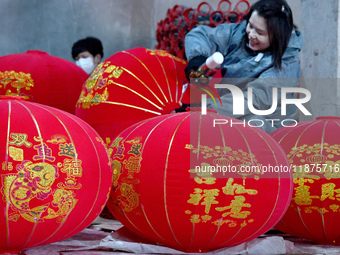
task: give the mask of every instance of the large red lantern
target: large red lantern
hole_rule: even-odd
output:
[[[142,121],[122,131],[108,148],[113,166],[113,188],[107,205],[115,217],[132,231],[147,239],[187,252],[201,252],[238,244],[256,238],[274,226],[280,219],[289,205],[292,193],[293,184],[289,170],[289,162],[282,148],[267,134],[258,128],[246,127],[243,122],[213,113],[202,115],[198,111],[160,116]],[[234,126],[225,123],[233,122]]]
[[[184,70],[187,63],[185,60],[175,57],[164,51],[158,50],[152,50],[144,48],[135,48],[129,50],[118,52],[111,56],[104,62],[100,63],[84,85],[79,99],[77,104],[76,115],[84,120],[88,123],[106,140],[111,141],[123,130],[133,124],[145,119],[158,116],[169,113],[173,110],[180,107],[179,101],[181,100],[183,83],[186,80]]]
[[[0,185],[0,253],[16,253],[26,248],[58,241],[65,239],[79,232],[88,226],[100,213],[107,201],[112,182],[112,171],[108,154],[104,143],[96,132],[87,124],[76,116],[54,108],[22,100],[18,97],[10,98],[2,96],[0,102],[0,154],[1,158]]]
[[[292,164],[292,170],[294,173],[294,191],[292,200],[288,210],[282,219],[275,227],[279,230],[286,233],[322,244],[327,244],[340,245],[340,222],[339,218],[340,212],[340,141],[339,133],[340,131],[340,117],[319,117],[312,121],[301,122],[294,127],[280,128],[272,133],[273,138],[276,139],[286,152],[289,159]]]
[[[81,92],[82,85],[87,80],[88,76],[82,69],[70,61],[50,55],[45,52],[36,50],[30,50],[25,53],[13,54],[0,57],[0,95],[20,95],[25,96],[27,100],[57,108],[66,111],[75,115],[75,106]]]

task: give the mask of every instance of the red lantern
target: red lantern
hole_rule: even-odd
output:
[[[121,132],[108,148],[113,166],[113,188],[107,205],[115,217],[132,231],[147,239],[187,252],[201,252],[238,244],[256,238],[274,226],[282,216],[290,202],[293,184],[289,171],[276,171],[265,173],[264,166],[274,168],[288,169],[289,162],[280,146],[267,134],[260,129],[243,126],[243,122],[213,113],[202,115],[198,112],[165,115],[145,120],[134,125]],[[235,126],[216,124],[216,120],[223,121],[233,122]]]
[[[164,51],[141,48],[136,48],[125,51],[117,52],[99,65],[85,83],[80,97],[77,104],[76,115],[84,120],[88,123],[105,139],[111,141],[123,130],[133,124],[145,119],[158,116],[169,113],[173,110],[180,107],[179,102],[182,95],[183,80],[186,80],[184,70],[187,62]]]
[[[282,219],[275,227],[279,230],[286,233],[322,244],[327,244],[340,245],[340,221],[339,219],[340,209],[340,139],[339,135],[340,129],[340,118],[336,117],[319,117],[315,119],[317,120],[302,122],[293,127],[281,128],[272,133],[273,138],[276,139],[286,152],[289,159],[292,164],[292,169],[294,173],[294,191],[292,200],[288,210]]]
[[[26,248],[63,240],[79,232],[88,226],[100,213],[107,201],[112,182],[112,171],[105,145],[97,133],[87,124],[72,114],[50,107],[22,100],[18,97],[12,98],[2,96],[0,102],[0,153],[1,157],[0,214],[0,253],[16,253]]]
[[[88,76],[82,69],[70,61],[50,55],[45,52],[35,50],[24,53],[8,55],[0,57],[0,95],[21,95],[30,101],[50,106],[75,114],[75,106],[81,92],[82,85],[87,80]]]

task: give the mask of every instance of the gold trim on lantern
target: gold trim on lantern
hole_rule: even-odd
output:
[[[176,134],[180,126],[190,115],[184,115],[184,117],[179,123],[174,131],[174,132],[170,140],[166,158],[166,160],[164,172],[164,182],[163,180],[164,186],[164,200],[165,212],[168,224],[169,227],[174,238],[179,245],[182,246],[178,240],[177,239],[172,228],[169,217],[167,208],[166,199],[166,181],[167,171],[169,159],[170,152],[173,141]],[[166,119],[165,119],[157,125],[157,126],[166,120],[170,119],[168,118]]]
[[[31,239],[35,231],[38,224],[39,220],[35,219],[35,221],[33,229],[32,228],[31,232],[25,242],[18,247],[19,248],[25,246]],[[44,211],[41,211],[38,219],[40,219],[43,212]]]
[[[147,216],[146,215],[144,208],[145,207],[141,204],[140,203],[142,211],[145,218],[148,224],[152,230],[157,236],[163,240],[166,240],[161,236],[160,236],[152,226]]]
[[[315,122],[311,124],[306,127],[299,135],[296,141],[294,148],[296,148],[299,142],[299,141],[304,133],[308,130],[307,129],[311,128],[312,126],[318,123],[319,122]]]
[[[132,108],[144,111],[149,112],[156,115],[163,115],[159,112],[157,112],[144,108],[142,108],[140,107],[127,104],[115,102],[109,101],[105,101],[107,102],[102,102],[104,103],[116,105],[122,106],[130,108]]]
[[[306,231],[312,236],[313,236],[314,240],[315,239],[314,235],[311,233],[305,224],[301,214],[301,210],[299,206],[295,207],[297,208],[297,211],[301,221]]]
[[[235,238],[240,232],[243,228],[243,226],[241,226],[235,234],[234,236],[233,236],[229,239],[223,243],[222,244],[221,246],[223,246]],[[248,237],[247,238],[248,240]]]
[[[141,60],[134,55],[129,52],[125,51],[121,51],[124,53],[128,54],[136,59],[147,71],[151,76],[157,85],[159,89],[167,103],[168,103],[168,100],[164,93],[159,84],[153,75],[150,71]],[[131,75],[137,79],[158,99],[158,101],[164,105],[161,101],[153,92],[150,88],[136,76],[132,73],[126,69],[122,67],[121,68],[125,71],[126,71],[131,74]]]
[[[148,89],[151,94],[164,106],[165,105],[151,89],[141,80],[133,73],[130,71],[122,67],[122,69],[128,73],[140,82],[144,87]],[[165,96],[162,90],[161,91],[164,96],[166,100],[167,103],[168,101]]]
[[[165,69],[163,65],[157,55],[154,56],[157,58],[157,59],[163,71],[164,76],[166,79],[168,91],[171,103],[172,101],[173,103],[172,94],[170,88],[170,86],[167,74],[166,75]],[[177,97],[176,98],[177,100]]]
[[[169,84],[167,75],[165,71],[165,69],[162,63],[158,57],[158,56],[165,57],[170,57],[172,61],[176,60],[174,61],[180,62],[185,64],[187,63],[183,60],[172,55],[167,52],[160,50],[154,50],[146,49],[146,53],[147,52],[151,53],[149,54],[155,56],[159,62],[162,68],[166,78],[169,92],[169,94],[171,102],[173,102],[172,96],[170,88],[170,84]],[[176,77],[176,103],[178,100],[178,85],[177,74]],[[176,72],[177,71],[175,62],[174,64]],[[167,100],[164,94],[163,95],[165,98]],[[160,89],[161,91],[161,88]]]
[[[121,212],[129,222],[135,229],[141,233],[142,233],[146,236],[147,236],[141,229],[137,228],[129,218],[123,209],[122,211],[121,209]]]
[[[162,108],[161,107],[157,105],[149,99],[148,99],[144,96],[132,89],[126,86],[110,80],[109,82],[108,80],[108,84],[113,84],[128,90],[133,93],[144,99],[146,101],[156,107],[157,109],[162,110]]]
[[[174,114],[173,115],[169,115],[169,117],[168,117],[156,125],[150,130],[148,134],[144,140],[144,144],[147,142],[150,136],[155,129],[161,124],[165,121],[169,120],[169,119],[178,116]],[[164,240],[153,228],[150,222],[149,222],[143,207],[142,204],[141,200],[140,203],[144,214],[144,216],[147,220],[147,221],[151,228],[158,236]],[[130,132],[132,132],[139,128],[139,127],[143,125],[150,120],[146,120],[141,123],[141,124],[136,127],[135,127],[133,131]],[[142,146],[140,154],[140,157],[142,157],[144,149],[144,146]],[[165,210],[167,216],[166,202],[165,205]],[[166,201],[166,197],[164,195],[164,202]],[[168,156],[170,154],[167,154],[167,158]],[[171,230],[172,230],[170,225],[169,225]],[[125,216],[127,215],[124,212]],[[123,139],[126,140],[127,138]],[[177,240],[176,237],[175,239]]]

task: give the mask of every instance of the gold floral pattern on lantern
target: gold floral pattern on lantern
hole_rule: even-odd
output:
[[[77,106],[86,109],[90,108],[90,106],[97,105],[102,102],[106,102],[109,96],[108,90],[105,87],[109,84],[107,80],[113,78],[117,79],[123,74],[123,70],[120,66],[112,65],[110,61],[105,61],[107,62],[100,63],[85,83],[85,87],[82,91],[77,103]],[[95,92],[95,95],[93,95],[94,91],[104,89],[104,91],[100,92]],[[106,74],[105,79],[102,75]]]
[[[78,102],[78,103],[82,103],[81,104],[84,109],[87,109],[91,107],[89,106],[97,105],[103,102],[106,102],[109,96],[109,94],[106,88],[105,89],[102,94],[96,92],[94,96],[93,95],[93,91],[90,91],[85,97],[86,92],[83,90],[80,95]]]
[[[211,148],[208,146],[201,145],[198,147],[188,144],[185,149],[189,149],[195,154],[200,154],[204,159],[208,161],[212,161],[211,163],[203,162],[201,166],[203,171],[198,171],[201,172],[209,172],[209,168],[210,169],[221,167],[231,168],[234,172],[245,178],[248,176],[254,175],[254,178],[259,178],[259,175],[262,175],[261,168],[261,164],[257,160],[254,154],[248,153],[240,149],[236,151],[229,147],[224,147],[218,146]],[[241,171],[241,167],[250,167],[254,165],[254,169],[256,169],[259,171]],[[191,169],[191,173],[198,173],[195,169]]]
[[[186,65],[188,63],[185,60],[178,57],[172,55],[166,51],[160,50],[156,50],[146,49],[146,52],[149,52],[151,56],[152,55],[157,55],[163,57],[169,57],[175,60],[176,61],[180,62]]]
[[[127,172],[126,176],[122,178],[121,183],[119,187],[121,194],[113,204],[115,204],[118,210],[122,210],[126,212],[130,212],[140,205],[139,194],[135,190],[135,185],[139,183],[139,179],[134,176],[139,173],[140,169],[140,163],[142,159],[140,155],[141,154],[142,144],[141,142],[142,138],[138,137],[127,141],[122,139],[122,137],[117,137],[112,143],[108,149],[110,157],[112,156],[114,158],[113,163],[113,190],[118,189],[118,180],[122,172],[125,171]],[[113,148],[116,148],[116,153],[112,155]],[[127,151],[127,155],[123,154]]]
[[[34,82],[31,76],[31,74],[22,72],[8,71],[4,71],[6,72],[0,72],[0,89],[2,89],[6,90],[5,95],[18,95],[20,94],[20,90],[30,90],[33,86],[34,88]]]

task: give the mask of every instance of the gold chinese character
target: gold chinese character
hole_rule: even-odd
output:
[[[340,198],[339,192],[340,194],[340,189],[335,189],[335,186],[337,186],[333,183],[327,183],[322,185],[322,194],[320,200],[323,201],[328,198],[332,200],[335,200],[335,197],[339,202],[339,196]]]
[[[219,192],[219,190],[218,189],[214,189],[208,190],[207,189],[203,190],[198,188],[195,188],[194,194],[190,194],[190,198],[191,197],[187,202],[195,205],[199,205],[200,202],[203,198],[203,203],[202,201],[201,205],[205,205],[205,213],[208,214],[210,210],[212,204],[218,204],[218,201],[215,201],[215,196],[218,196]]]
[[[64,159],[63,169],[62,167],[61,171],[64,173],[67,173],[67,176],[70,177],[82,177],[82,166],[81,168],[82,161],[78,159],[79,160],[68,159]]]
[[[8,144],[19,146],[25,145],[28,148],[32,146],[32,143],[28,142],[27,139],[28,138],[27,134],[13,133],[11,133],[10,136],[13,140],[8,142],[10,143]]]
[[[245,218],[252,213],[249,211],[242,211],[242,208],[245,207],[251,207],[251,205],[247,203],[243,203],[245,202],[245,197],[243,196],[235,196],[234,198],[236,199],[232,200],[230,205],[225,207],[217,207],[216,210],[219,211],[224,211],[230,209],[230,212],[223,213],[222,216],[225,217],[229,215],[234,218]]]
[[[234,180],[233,178],[229,178],[226,184],[227,185],[222,188],[224,194],[228,195],[241,194],[246,193],[250,195],[254,195],[258,193],[258,191],[253,189],[244,189],[246,188],[242,185],[238,184],[233,184]]]
[[[9,162],[6,164],[5,160],[2,164],[2,170],[4,171],[8,171],[6,170],[11,171],[13,170],[13,167],[12,162]]]
[[[44,160],[48,160],[52,162],[56,161],[55,160],[55,157],[52,156],[52,150],[45,144],[47,143],[44,143],[34,146],[34,150],[35,148],[38,152],[38,155],[36,155],[32,158],[35,160],[40,160],[40,159]]]
[[[301,205],[311,205],[312,203],[312,199],[315,198],[321,198],[318,196],[310,196],[310,192],[309,191],[310,187],[305,185],[300,185],[299,187],[293,188],[296,190],[295,197],[291,198],[294,200],[295,200],[296,204]]]

